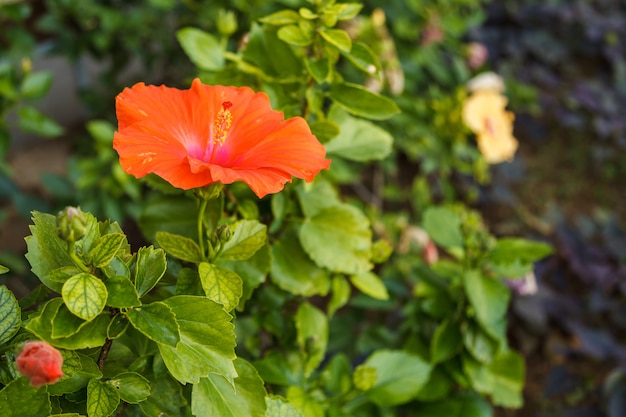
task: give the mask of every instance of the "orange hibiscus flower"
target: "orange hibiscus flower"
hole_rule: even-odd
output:
[[[113,147],[119,153],[121,165],[126,172],[138,178],[153,172],[177,188],[192,189],[219,182],[227,184],[243,180],[259,198],[280,191],[294,176],[311,182],[321,169],[329,168],[330,160],[325,159],[325,148],[318,141],[303,118],[297,117],[285,120],[282,112],[272,110],[267,96],[244,87],[208,86],[196,78],[188,91],[164,86],[149,86],[139,83],[121,92],[115,99],[119,130],[115,133]]]

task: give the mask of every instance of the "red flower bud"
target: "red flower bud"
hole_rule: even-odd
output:
[[[60,379],[63,375],[62,369],[63,359],[60,352],[46,342],[40,341],[35,341],[26,343],[16,359],[16,365],[19,372],[30,380],[31,386],[38,387],[42,385],[54,383]]]

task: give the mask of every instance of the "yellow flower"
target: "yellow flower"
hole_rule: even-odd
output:
[[[466,125],[475,133],[479,149],[488,163],[493,164],[512,160],[519,144],[512,134],[514,114],[506,110],[507,99],[495,88],[477,88],[465,102],[463,108],[463,119]]]

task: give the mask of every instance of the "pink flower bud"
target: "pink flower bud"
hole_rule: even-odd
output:
[[[19,372],[30,380],[31,386],[36,387],[57,382],[63,375],[62,369],[63,359],[60,352],[46,342],[42,341],[33,341],[26,343],[19,354],[16,359],[16,365]]]
[[[439,260],[438,250],[436,246],[433,241],[429,239],[423,249],[423,258],[426,263],[426,264],[431,265],[435,263]]]
[[[484,64],[488,57],[488,51],[485,45],[475,42],[471,42],[473,43],[468,44],[467,51],[467,62],[468,66],[472,69],[478,69]]]

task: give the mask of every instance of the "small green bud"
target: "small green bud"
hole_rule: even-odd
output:
[[[356,388],[362,391],[367,391],[373,387],[378,379],[376,369],[363,364],[358,366],[355,370],[353,374],[353,382]]]
[[[86,234],[88,221],[84,213],[78,207],[67,207],[57,215],[56,222],[58,235],[64,240],[70,242],[75,242],[83,238]]]
[[[229,36],[236,32],[238,26],[235,14],[231,11],[227,11],[223,9],[218,10],[217,28],[220,35],[228,37]]]
[[[217,239],[222,243],[224,243],[230,240],[232,236],[232,232],[229,226],[227,225],[222,225],[217,229],[216,233]]]

